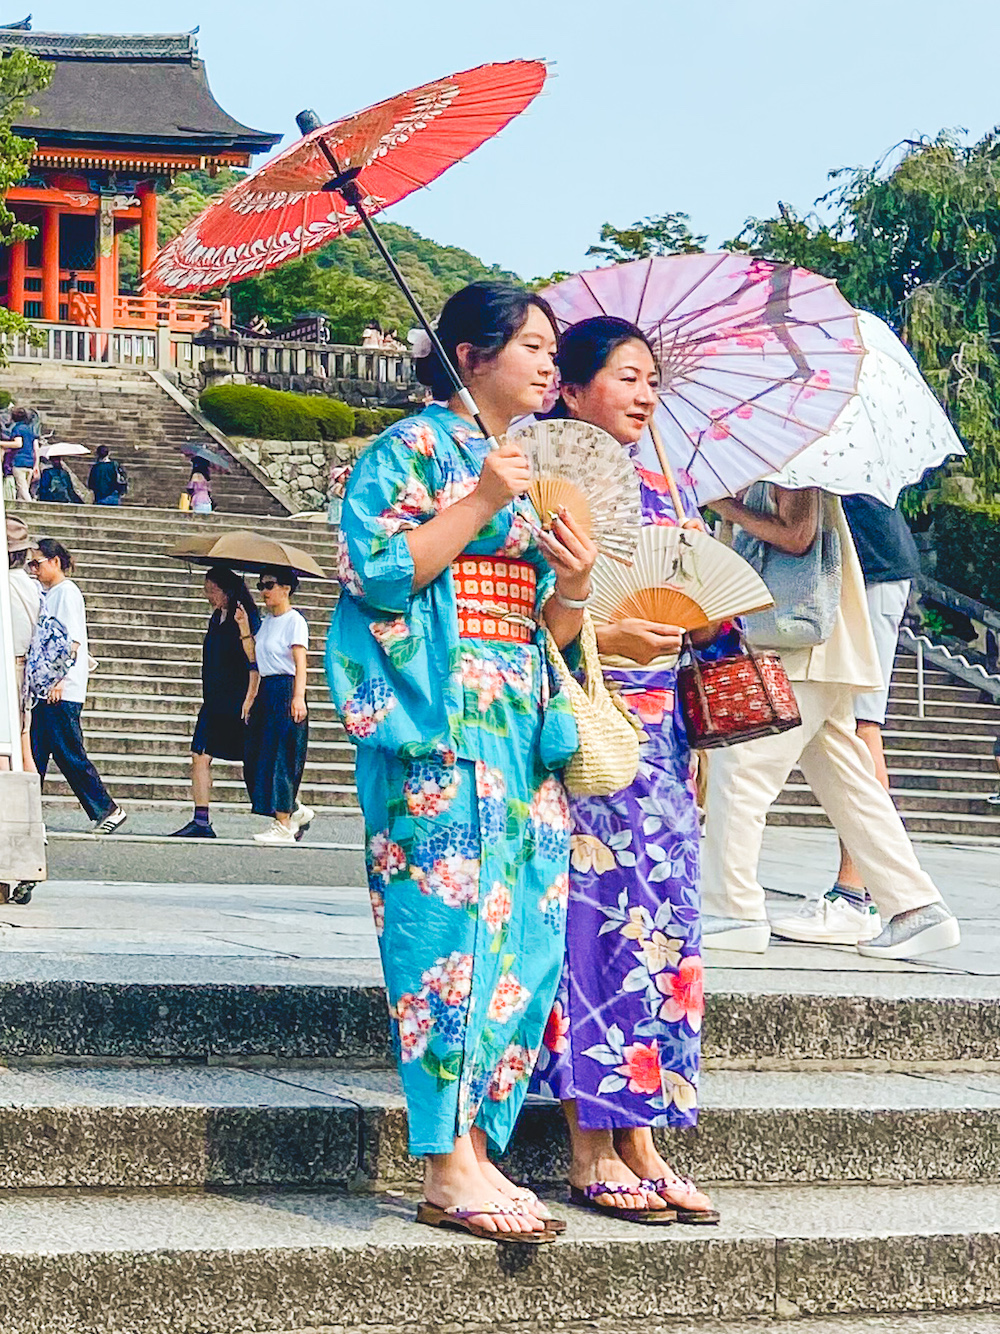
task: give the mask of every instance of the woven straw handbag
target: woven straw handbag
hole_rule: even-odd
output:
[[[545,633],[548,660],[573,712],[579,736],[579,748],[566,765],[563,777],[566,787],[572,794],[582,796],[604,796],[623,790],[634,781],[639,765],[639,739],[636,726],[607,689],[599,657],[594,623],[585,610],[580,637],[584,681],[582,686],[571,671],[549,632]]]

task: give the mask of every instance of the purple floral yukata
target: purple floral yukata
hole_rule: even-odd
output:
[[[676,670],[638,667],[627,669],[608,668],[605,673],[643,725],[639,771],[631,787],[607,797],[571,799],[573,823],[566,956],[558,995],[547,1026],[531,1089],[563,1100],[576,1099],[579,1124],[586,1129],[693,1125],[696,1121],[703,991],[700,949],[699,822],[691,773],[691,758],[675,695]],[[640,469],[644,513],[648,524],[676,524],[672,501],[653,486],[654,477]],[[698,514],[692,494],[683,492],[690,516]]]

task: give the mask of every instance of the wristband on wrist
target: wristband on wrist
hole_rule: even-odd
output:
[[[584,599],[575,599],[567,598],[557,590],[554,595],[556,599],[563,607],[573,610],[581,610],[587,607],[593,594],[589,593]]]

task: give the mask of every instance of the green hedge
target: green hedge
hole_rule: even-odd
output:
[[[323,396],[287,393],[259,386],[228,384],[211,387],[203,392],[200,399],[200,408],[212,422],[227,434],[263,439],[290,440],[341,440],[354,433],[354,410],[340,401]]]
[[[993,608],[1000,608],[1000,505],[941,503],[934,508],[935,545],[937,553],[936,576],[938,581]]]
[[[404,410],[391,408],[379,408],[375,409],[359,408],[354,410],[354,435],[361,437],[372,436],[380,434],[390,426],[408,414]]]

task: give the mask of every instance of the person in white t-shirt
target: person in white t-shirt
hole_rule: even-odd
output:
[[[94,825],[95,834],[114,833],[126,820],[126,813],[110,795],[86,753],[81,729],[80,716],[86,697],[89,673],[89,649],[84,598],[78,586],[69,576],[73,568],[72,558],[65,546],[52,538],[44,538],[38,544],[34,560],[30,562],[44,591],[44,611],[63,625],[76,652],[75,660],[64,678],[51,689],[47,700],[36,703],[32,712],[31,743],[36,768],[44,781],[50,759],[54,760]]]
[[[243,607],[234,612],[248,660],[258,671],[252,672],[243,711],[248,727],[244,761],[245,779],[255,814],[270,816],[273,824],[253,837],[257,843],[291,845],[312,820],[315,812],[297,802],[308,746],[308,719],[306,697],[308,626],[303,616],[291,606],[291,598],[298,586],[298,577],[289,568],[264,569],[256,583],[267,612],[254,636]]]
[[[28,553],[34,544],[25,523],[15,516],[7,515],[6,522],[12,628],[12,646],[15,663],[22,737],[22,757],[25,770],[29,772],[35,771],[30,745],[30,708],[26,708],[23,693],[24,664],[40,614],[41,596],[38,582],[30,577],[25,569]]]

